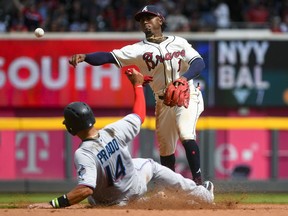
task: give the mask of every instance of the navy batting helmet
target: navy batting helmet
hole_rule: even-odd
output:
[[[66,127],[67,131],[74,136],[75,135],[80,131],[92,127],[95,123],[95,118],[92,110],[86,103],[82,102],[72,102],[65,107],[64,112],[64,119],[63,123]]]

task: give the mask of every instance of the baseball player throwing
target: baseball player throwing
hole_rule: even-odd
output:
[[[147,183],[154,182],[160,186],[177,191],[183,191],[192,200],[198,202],[213,203],[214,198],[212,182],[207,182],[207,189],[203,186],[197,186],[194,181],[174,172],[168,168],[159,164],[151,159],[132,158],[127,146],[137,135],[144,120],[146,115],[146,107],[142,84],[143,84],[143,75],[134,69],[127,70],[127,75],[133,86],[135,98],[133,108],[133,113],[126,116],[122,119],[99,130],[94,127],[95,121],[94,115],[90,107],[85,102],[74,102],[67,105],[64,110],[64,119],[63,123],[70,134],[78,136],[82,142],[75,153],[75,164],[78,176],[78,185],[68,193],[52,200],[48,203],[38,203],[30,205],[29,208],[63,208],[78,203],[87,198],[91,205],[125,205],[130,201],[141,197],[147,192]]]
[[[159,145],[160,158],[161,164],[175,171],[175,151],[179,137],[185,149],[187,159],[192,173],[193,179],[198,185],[202,184],[199,147],[196,142],[196,126],[198,119],[204,108],[202,95],[200,90],[194,86],[193,79],[199,75],[205,66],[203,59],[195,49],[183,38],[175,36],[164,36],[163,31],[165,28],[165,19],[161,11],[155,5],[147,5],[138,12],[135,16],[136,21],[140,23],[141,30],[145,33],[146,39],[137,43],[126,46],[120,49],[116,49],[111,52],[98,52],[87,54],[77,54],[72,56],[69,63],[75,67],[77,64],[84,61],[95,66],[102,65],[106,63],[116,64],[120,67],[132,65],[137,65],[143,75],[153,77],[153,79],[149,84],[154,92],[156,103],[155,113],[156,117],[156,132]],[[176,87],[182,85],[187,87],[189,91],[185,91],[187,96],[181,96],[179,93],[170,93],[170,87]],[[178,100],[183,100],[180,104]]]

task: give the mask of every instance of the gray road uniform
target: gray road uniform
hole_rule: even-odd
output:
[[[88,186],[94,189],[93,195],[88,198],[90,204],[105,204],[109,205],[116,204],[122,205],[127,203],[129,200],[142,197],[147,191],[147,184],[152,180],[168,188],[184,191],[191,196],[191,200],[194,199],[200,200],[206,203],[212,203],[215,196],[202,186],[197,186],[192,180],[184,178],[182,175],[175,173],[169,169],[150,159],[132,158],[128,149],[128,145],[140,131],[141,121],[137,114],[129,114],[122,119],[105,127],[99,131],[99,136],[94,139],[84,140],[75,153],[75,164],[78,176],[78,184]]]

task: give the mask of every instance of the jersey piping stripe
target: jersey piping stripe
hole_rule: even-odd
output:
[[[174,67],[173,67],[172,63],[172,59],[170,59],[171,74],[172,83],[174,81],[173,78]],[[175,36],[173,36],[173,40],[166,45],[165,48],[167,52],[168,54],[169,52],[169,51],[167,47],[172,43],[175,41]],[[166,80],[165,81],[165,85],[167,85]],[[176,74],[176,71],[175,72]]]
[[[195,56],[195,57],[191,59],[188,63],[190,65],[192,61],[196,60],[195,59],[199,58],[203,59],[202,58],[201,56]]]
[[[196,117],[194,124],[193,123],[194,126],[193,131],[195,132],[196,131],[196,127],[198,119]],[[199,103],[197,103],[196,113],[198,113],[199,107]],[[199,94],[198,92],[197,99],[199,98]]]
[[[113,50],[111,53],[115,59],[120,68],[122,68],[123,67],[121,63],[116,56],[115,54],[114,56]]]
[[[151,163],[151,160],[149,158],[146,162],[145,160],[145,163],[142,164],[140,168],[135,167],[136,170],[141,170],[147,163]]]

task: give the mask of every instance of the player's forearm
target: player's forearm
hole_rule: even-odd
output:
[[[93,194],[93,189],[87,186],[82,185],[78,185],[68,193],[60,197],[52,199],[49,203],[53,208],[62,208],[79,203],[85,199],[89,196]],[[38,205],[34,206],[37,207],[38,207]],[[33,206],[32,207],[33,209]]]
[[[141,119],[142,124],[143,123],[145,119],[146,115],[146,103],[142,85],[134,85],[134,96],[135,94],[133,109],[133,113],[137,114]]]
[[[78,185],[68,193],[67,192],[67,197],[70,205],[76,204],[82,201],[88,197],[89,196],[93,194],[93,189],[87,186],[82,185]]]
[[[93,53],[90,53],[85,55],[85,57],[84,61],[92,65],[97,66],[102,65],[107,63],[111,63],[116,64],[116,61],[112,54],[109,52],[97,52]]]
[[[202,58],[198,58],[196,59],[191,63],[189,68],[182,76],[186,78],[188,80],[194,79],[194,78],[198,77],[203,69],[205,68],[205,64]]]

